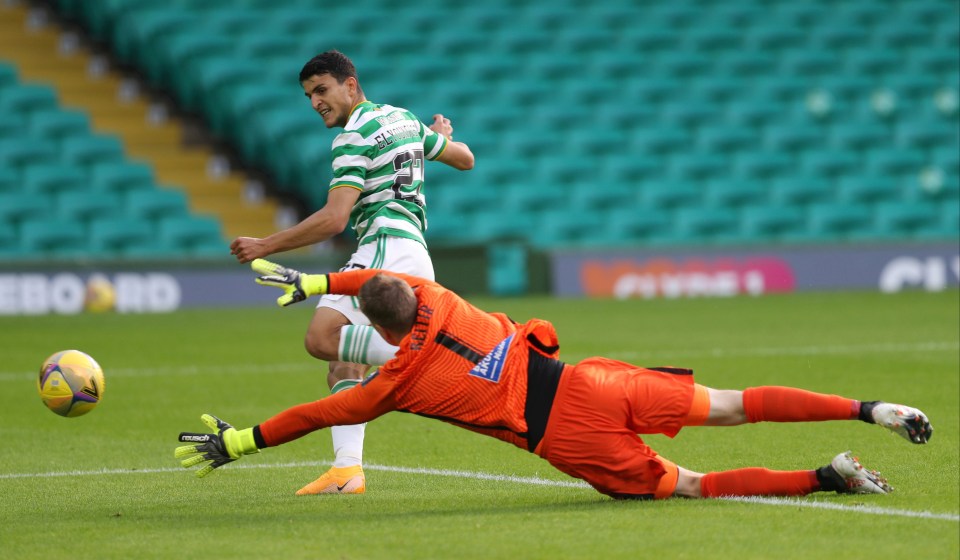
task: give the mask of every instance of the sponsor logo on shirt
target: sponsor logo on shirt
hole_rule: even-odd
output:
[[[501,374],[507,353],[507,350],[514,336],[512,333],[509,337],[502,341],[473,368],[469,372],[470,375],[484,379],[495,383],[499,382]]]

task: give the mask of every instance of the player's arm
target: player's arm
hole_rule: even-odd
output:
[[[381,376],[375,376],[364,383],[315,402],[293,407],[256,426],[240,430],[214,416],[206,414],[200,418],[214,433],[181,432],[179,442],[188,444],[177,447],[174,454],[185,468],[202,465],[196,473],[199,478],[205,476],[214,470],[247,454],[258,453],[260,449],[283,444],[325,427],[364,423],[396,408],[393,392],[393,381]]]
[[[256,280],[258,284],[281,288],[285,293],[276,300],[279,306],[287,306],[304,300],[312,296],[325,294],[358,295],[360,289],[367,280],[380,273],[395,276],[402,279],[412,287],[434,283],[423,278],[379,269],[364,269],[326,274],[306,274],[263,259],[255,259],[251,264],[251,268],[260,275]]]
[[[444,137],[446,141],[446,145],[440,149],[443,150],[433,159],[460,170],[469,170],[474,167],[475,159],[472,152],[467,144],[453,140],[453,128],[449,119],[445,118],[441,113],[434,116],[434,123],[429,126],[429,129]]]
[[[322,208],[296,225],[263,238],[239,237],[231,245],[231,253],[235,255],[240,262],[245,263],[268,255],[314,244],[328,239],[344,231],[348,224],[351,211],[361,192],[354,187],[344,186],[330,190],[327,202]]]

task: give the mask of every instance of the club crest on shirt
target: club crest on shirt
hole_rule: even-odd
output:
[[[469,375],[481,378],[495,383],[499,382],[509,345],[514,335],[512,333],[509,337],[502,341],[475,366],[469,371]]]

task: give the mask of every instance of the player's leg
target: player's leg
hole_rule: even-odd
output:
[[[890,493],[893,489],[879,473],[865,469],[849,451],[838,455],[829,464],[814,470],[780,471],[757,467],[751,467],[703,474],[680,467],[673,496],[691,498],[717,498],[729,496],[800,496],[819,491],[833,491],[839,493]]]
[[[876,423],[888,428],[914,443],[926,443],[932,433],[932,427],[923,413],[915,408],[876,401],[860,401],[836,395],[818,393],[790,387],[772,386],[747,388],[743,391],[706,388],[709,399],[709,414],[703,424],[715,426],[727,426],[766,421],[775,422],[801,422],[835,420],[861,420],[868,423]]]

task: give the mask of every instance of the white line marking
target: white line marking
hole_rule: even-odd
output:
[[[729,501],[754,504],[822,509],[866,514],[953,521],[960,521],[960,515],[956,514],[894,509],[863,505],[846,505],[793,498],[743,497],[727,497],[721,499]],[[580,481],[565,481],[468,471],[364,464],[364,470],[449,477],[554,487],[589,489],[589,485]],[[86,471],[67,471],[36,473],[0,473],[0,480],[18,479],[133,474],[180,473],[188,474],[183,468],[168,467],[145,469],[102,469]],[[328,467],[331,462],[313,461],[301,461],[282,463],[255,463],[229,466],[230,469],[268,469],[314,467]]]
[[[873,354],[912,352],[955,352],[960,350],[960,341],[931,341],[911,343],[781,347],[690,349],[671,351],[628,351],[607,353],[607,357],[624,360],[663,356],[669,354],[679,359],[698,357],[731,358],[735,357]],[[321,367],[319,362],[305,361],[292,363],[254,364],[223,364],[204,366],[176,366],[149,368],[124,367],[106,369],[107,377],[129,377],[171,375],[191,375],[233,373],[239,374],[290,373],[315,371],[319,372]],[[0,382],[30,380],[35,378],[36,373],[0,371]],[[561,356],[570,363],[589,356],[585,354],[571,353]]]

